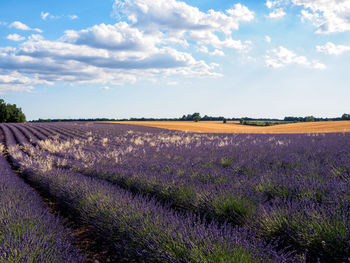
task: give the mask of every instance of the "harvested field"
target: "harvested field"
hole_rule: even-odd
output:
[[[126,121],[122,122],[115,122],[118,123],[131,124],[138,125],[162,128],[173,130],[179,130],[192,132],[213,133],[264,133],[268,134],[283,133],[325,133],[346,132],[350,132],[350,121],[333,121],[311,122],[296,123],[276,125],[274,126],[260,127],[244,125],[239,124],[239,122],[229,122],[225,124],[219,121],[203,121],[199,122],[177,121]]]

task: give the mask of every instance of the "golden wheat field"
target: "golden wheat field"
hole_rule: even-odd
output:
[[[213,133],[325,133],[346,132],[350,132],[350,121],[333,121],[311,122],[296,123],[276,125],[274,126],[261,127],[242,125],[237,121],[235,122],[228,122],[225,124],[219,121],[202,121],[198,122],[182,121],[123,121],[114,123],[120,123],[138,125],[162,128],[173,130],[179,130],[192,132]]]

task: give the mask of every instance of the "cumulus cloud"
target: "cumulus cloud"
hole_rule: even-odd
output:
[[[283,17],[287,14],[286,13],[284,10],[285,9],[281,7],[283,4],[283,0],[277,0],[271,1],[273,0],[267,0],[265,3],[266,7],[273,10],[266,16],[269,18],[274,19],[278,19]]]
[[[16,41],[21,41],[25,40],[25,37],[21,36],[17,34],[10,34],[5,38],[9,40],[15,41],[18,42]]]
[[[15,28],[20,30],[31,31],[36,31],[40,33],[42,32],[42,30],[37,28],[31,28],[25,24],[21,23],[23,22],[17,21],[12,22],[9,26],[9,28]]]
[[[42,35],[38,34],[33,34],[27,39],[35,41],[44,39]]]
[[[283,0],[267,0],[265,3],[266,6],[268,6],[266,7],[270,9],[276,7],[274,6],[278,6],[281,5],[282,1]]]
[[[52,83],[48,81],[42,80],[41,80],[36,76],[30,78],[30,77],[24,75],[19,73],[16,71],[12,71],[0,70],[0,94],[10,90],[15,91],[29,91],[33,89],[33,85],[43,84],[47,85],[51,85]]]
[[[223,32],[228,33],[239,28],[239,23],[243,21],[251,21],[254,17],[254,12],[251,11],[246,7],[240,4],[235,4],[234,8],[226,10],[225,12],[210,10],[206,13],[202,12],[197,8],[189,5],[184,2],[173,0],[160,0],[156,1],[152,0],[116,0],[114,6],[115,13],[119,16],[126,16],[131,22],[139,27],[145,27],[149,28],[152,26],[159,28],[175,30],[205,30],[210,29]]]
[[[268,51],[266,56],[265,57],[265,62],[266,66],[274,68],[281,68],[290,65],[299,65],[304,67],[318,69],[323,70],[321,69],[326,69],[326,66],[318,61],[314,60],[311,61],[304,56],[300,56],[295,53],[292,51],[282,46],[281,46],[277,49],[273,49]]]
[[[91,27],[80,31],[68,30],[62,38],[63,41],[80,45],[86,45],[91,47],[112,50],[148,50],[154,48],[155,45],[161,42],[160,35],[154,34],[145,34],[141,31],[136,28],[130,27],[127,23],[123,22],[119,22],[114,25],[108,25],[102,24]]]
[[[197,47],[197,51],[207,54],[211,56],[223,56],[225,55],[223,51],[218,49],[213,50],[215,51],[210,52],[208,48],[205,46],[199,46],[201,47]]]
[[[167,77],[178,75],[193,77],[213,77],[222,75],[216,72],[218,64],[196,59],[187,49],[193,48],[212,56],[225,56],[224,49],[235,49],[241,52],[249,50],[252,42],[233,39],[231,35],[234,30],[238,30],[241,23],[252,21],[255,14],[242,4],[236,4],[224,11],[217,11],[211,10],[204,12],[183,2],[174,0],[116,0],[114,4],[115,13],[121,17],[126,17],[126,22],[119,22],[113,25],[101,24],[79,30],[68,30],[56,41],[45,40],[42,35],[33,34],[24,42],[15,47],[0,47],[0,67],[3,71],[2,75],[27,81],[26,87],[30,87],[44,83],[54,83],[60,81],[72,83],[96,83],[103,87],[110,87],[110,85],[121,85],[127,82],[134,82],[140,79],[153,79],[158,76]],[[15,21],[9,26],[17,29],[41,32],[40,29],[31,28],[19,21]],[[40,17],[44,20],[65,17],[76,20],[77,16],[54,16],[48,12],[42,12]],[[7,87],[18,88],[19,83],[7,82]]]
[[[269,13],[268,17],[274,19],[278,19],[283,17],[287,14],[286,13],[283,9],[284,8],[279,8],[277,9],[276,9]]]
[[[122,52],[115,52],[104,49],[98,49],[83,45],[78,45],[55,41],[40,40],[38,41],[28,41],[24,43],[18,48],[10,50],[2,53],[2,60],[0,64],[5,63],[10,66],[13,62],[13,67],[18,66],[19,68],[28,66],[32,69],[37,67],[38,71],[46,68],[45,62],[55,61],[55,63],[50,63],[52,68],[64,67],[70,64],[78,66],[83,64],[100,68],[115,69],[154,69],[169,68],[184,67],[196,64],[196,60],[188,53],[181,52],[171,48],[165,47],[156,49],[151,53],[134,51]],[[43,66],[39,65],[41,60]]]
[[[265,39],[265,42],[270,43],[271,43],[271,37],[267,35],[266,35],[264,39]]]
[[[337,45],[331,42],[329,42],[322,46],[320,45],[316,46],[317,51],[323,53],[331,55],[339,55],[345,52],[350,51],[350,46],[342,45]]]
[[[218,49],[227,48],[231,48],[241,50],[246,49],[249,44],[249,42],[248,41],[245,45],[239,40],[235,40],[230,37],[228,37],[224,40],[220,40],[218,36],[215,34],[211,32],[205,31],[194,31],[190,33],[190,38],[203,45],[210,45],[215,48]]]
[[[112,89],[108,86],[104,86],[102,87],[101,88],[101,89],[106,90],[110,90]]]
[[[127,23],[119,23],[115,25],[101,25],[79,31],[69,31],[58,41],[42,40],[40,35],[32,35],[29,40],[16,47],[0,48],[0,68],[5,69],[9,72],[17,71],[21,74],[36,76],[36,79],[49,82],[62,81],[84,83],[121,84],[125,82],[133,82],[143,77],[147,78],[158,75],[169,76],[173,75],[196,76],[217,76],[213,65],[209,65],[205,62],[196,60],[190,53],[182,52],[170,47],[158,45],[160,39],[150,36],[144,36],[142,32],[135,28],[131,28]],[[14,87],[19,84],[7,83],[8,86],[14,85]],[[39,82],[33,82],[34,86]],[[112,45],[108,44],[110,40]]]
[[[234,30],[238,30],[241,22],[248,22],[254,20],[254,12],[250,11],[247,7],[241,4],[236,4],[231,8],[224,11],[218,11],[210,10],[207,12],[202,12],[197,8],[189,5],[184,2],[173,0],[160,0],[156,1],[150,0],[115,0],[114,6],[115,14],[119,17],[126,17],[134,27],[140,28],[146,32],[163,32],[164,42],[168,38],[175,39],[174,35],[183,41],[184,44],[189,43],[186,41],[197,41],[199,45],[209,45],[216,49],[229,48],[241,49],[245,47],[239,40],[233,40],[230,35]],[[218,36],[219,33],[224,33],[220,40]]]
[[[31,30],[31,28],[24,24],[18,21],[16,21],[12,23],[8,26],[11,28],[14,28],[22,30]]]
[[[305,8],[301,12],[301,17],[302,21],[309,21],[318,28],[316,33],[325,34],[349,31],[350,29],[350,0],[321,0],[323,1],[315,0],[292,0],[293,4]]]
[[[317,28],[316,33],[325,34],[349,31],[350,29],[350,0],[266,0],[265,5],[270,9],[275,9],[268,16],[272,18],[277,18],[282,16],[285,8],[296,6],[301,7],[300,16],[302,22],[310,22]]]

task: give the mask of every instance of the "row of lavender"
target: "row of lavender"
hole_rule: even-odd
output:
[[[163,202],[169,202],[174,209],[193,212],[221,222],[228,222],[232,225],[242,225],[254,231],[255,235],[271,241],[277,241],[280,248],[291,248],[306,256],[308,261],[343,262],[349,257],[350,237],[350,184],[349,180],[350,166],[350,134],[262,135],[209,135],[190,134],[138,127],[95,124],[82,125],[67,124],[65,125],[34,125],[20,128],[33,142],[37,141],[38,148],[45,151],[44,155],[50,151],[53,165],[74,170],[88,176],[101,178],[137,193],[149,194]],[[53,136],[53,140],[39,141],[49,136]]]
[[[347,169],[349,162],[347,162],[348,155],[339,145],[346,145],[347,139],[346,135],[334,135],[327,140],[331,139],[331,143],[322,137],[316,136],[309,138],[307,136],[297,137],[293,139],[304,139],[300,145],[294,152],[289,150],[288,154],[293,154],[299,158],[295,163],[288,163],[288,159],[284,159],[280,151],[275,157],[277,168],[283,168],[279,172],[271,161],[268,163],[269,173],[276,171],[287,178],[294,175],[286,172],[296,165],[304,165],[301,158],[306,158],[312,165],[305,168],[305,175],[311,174],[312,178],[321,179],[320,183],[316,184],[311,180],[300,183],[302,173],[298,174],[298,178],[288,181],[281,180],[277,181],[280,184],[270,186],[266,189],[259,184],[255,185],[253,184],[259,181],[239,181],[245,188],[258,190],[263,192],[263,197],[274,204],[266,207],[266,200],[258,200],[264,206],[251,206],[252,200],[246,197],[242,199],[236,190],[235,196],[231,193],[227,192],[219,199],[219,203],[214,203],[219,209],[218,213],[214,213],[214,217],[221,214],[221,218],[227,218],[234,222],[242,223],[241,220],[237,221],[237,214],[240,218],[239,212],[247,217],[246,211],[253,211],[253,218],[258,216],[258,234],[264,236],[270,240],[279,239],[280,246],[284,247],[292,245],[297,248],[309,249],[308,255],[311,260],[318,257],[326,260],[338,261],[340,262],[346,258],[348,254],[349,240],[348,222],[349,218],[348,213],[348,202],[347,195],[348,183],[347,178],[348,174]],[[63,148],[75,149],[68,154],[63,154],[67,159],[60,160],[59,163],[71,166],[70,160],[79,159],[75,166],[79,167],[78,162],[81,166],[88,167],[87,160],[90,164],[90,168],[95,166],[99,163],[104,163],[103,168],[106,169],[106,164],[111,163],[111,156],[123,155],[125,160],[129,160],[125,158],[125,153],[131,153],[129,157],[133,156],[137,153],[135,145],[142,145],[142,158],[146,158],[144,149],[148,150],[140,140],[140,134],[135,134],[135,128],[132,132],[129,127],[124,127],[124,131],[119,131],[119,135],[115,139],[120,144],[116,147],[120,149],[116,153],[115,150],[108,152],[106,148],[114,144],[104,133],[109,130],[105,127],[97,132],[104,137],[98,136],[93,139],[90,127],[86,128],[74,125],[73,127],[63,128],[62,126],[58,127],[42,127],[41,132],[30,129],[38,137],[43,136],[44,130],[47,135],[54,135],[57,131],[65,136],[64,143],[56,145],[46,142],[44,146],[54,152],[59,148],[61,152]],[[168,155],[159,154],[159,146],[156,139],[161,142],[184,145],[189,149],[202,145],[197,141],[195,146],[187,147],[191,140],[188,136],[179,137],[179,134],[158,134],[158,138],[153,138],[156,133],[153,129],[153,135],[148,131],[142,131],[146,142],[149,141],[152,147],[156,146],[156,155],[153,155],[146,164],[151,164],[152,171],[153,175],[157,169],[157,162],[152,163],[156,156],[166,157],[165,160],[173,153],[179,154],[179,147],[174,151],[166,151],[163,147],[162,152]],[[131,181],[132,190],[133,189],[154,193],[155,188],[164,195],[154,195],[159,198],[166,196],[169,189],[169,185],[159,189],[159,184],[153,176],[150,180],[145,180],[152,182],[151,187],[136,187],[138,180]],[[205,137],[204,144],[209,142],[216,138],[219,141],[215,144],[220,148],[229,145],[244,145],[238,136],[234,136],[229,143],[229,137],[219,138],[215,135],[210,137]],[[250,167],[246,164],[253,163],[258,159],[255,158],[241,166],[238,170],[237,167],[239,163],[235,163],[234,173],[241,173],[247,178],[251,177],[247,176],[255,170]],[[274,145],[282,146],[290,143],[293,137],[287,136],[284,141],[282,135],[278,138],[266,137],[264,146],[266,146],[266,139]],[[235,156],[227,153],[226,147],[226,155],[222,158],[217,159],[217,164],[226,169],[230,167],[230,162],[229,157]],[[310,153],[316,153],[323,156],[320,161],[324,168],[327,164],[332,170],[319,170],[320,167],[315,162],[319,156],[310,155]],[[253,142],[248,136],[241,136],[245,144],[251,142],[249,146],[257,145],[258,136],[254,137]],[[191,164],[186,164],[190,167],[194,166],[193,161],[195,156],[197,161],[202,158],[198,152],[194,155],[189,155]],[[102,151],[102,155],[95,156],[95,162],[90,158],[92,150],[98,151]],[[215,161],[214,157],[220,156],[218,152],[213,152],[216,148],[210,145],[211,157]],[[191,204],[186,206],[179,206],[187,210],[196,210],[198,206]],[[256,228],[256,222],[249,220],[245,220],[250,227]],[[213,206],[201,207],[201,212],[207,213]],[[76,139],[87,135],[87,142],[91,142],[90,146],[85,142]],[[180,198],[180,205],[185,203],[181,201],[191,198],[192,190],[185,198]],[[304,147],[315,146],[322,146],[312,152]],[[165,166],[165,174],[160,175],[160,179],[170,172],[169,167]],[[120,166],[122,160],[119,156],[118,160],[112,158],[113,162],[118,162],[117,166]],[[297,199],[287,203],[284,199],[290,197]],[[104,173],[96,173],[96,169],[91,170],[95,176],[100,176]],[[179,187],[177,193],[183,194],[183,187]],[[216,177],[215,180],[225,182],[224,178]],[[181,178],[186,177],[186,172],[181,171]],[[267,156],[260,153],[257,155],[262,159]],[[74,139],[69,142],[66,139],[73,135]],[[259,167],[261,173],[266,173],[263,167]],[[189,135],[193,138],[201,138],[201,136]],[[123,145],[126,147],[125,151],[120,151]],[[188,185],[192,187],[200,183],[197,180],[196,184]],[[130,183],[130,176],[136,176],[131,174],[126,182]],[[209,167],[216,163],[211,160]],[[264,174],[263,180],[270,179]],[[295,187],[299,185],[304,186],[300,189]],[[285,152],[286,148],[282,147],[282,152]],[[172,200],[178,202],[179,197]],[[295,215],[294,211],[302,211]],[[185,143],[179,142],[180,137]],[[305,202],[310,198],[312,202]],[[116,132],[115,128],[109,131]],[[216,188],[221,189],[223,184]],[[130,137],[129,142],[125,137]],[[73,148],[70,142],[76,146]],[[269,148],[268,153],[273,152]],[[251,178],[257,178],[254,174]],[[245,152],[240,149],[239,153]],[[238,178],[232,177],[233,181]],[[80,134],[75,133],[80,130]],[[85,164],[80,164],[85,160]],[[250,187],[252,182],[254,187]],[[218,172],[225,175],[222,171]],[[108,158],[102,158],[107,155]],[[133,149],[129,148],[134,145]],[[209,165],[204,162],[205,166]],[[142,175],[139,180],[143,179]],[[111,178],[106,177],[109,181]],[[330,207],[335,209],[329,210]],[[119,141],[123,141],[122,145]],[[198,195],[198,191],[194,193]],[[299,190],[306,190],[303,192]]]
[[[149,262],[288,262],[293,261],[297,259],[282,253],[276,253],[272,246],[255,237],[245,228],[233,228],[227,224],[219,225],[213,221],[209,223],[194,214],[175,212],[168,206],[163,206],[153,198],[141,195],[135,195],[105,181],[86,176],[78,172],[59,168],[53,162],[54,156],[33,145],[39,145],[38,137],[46,135],[42,132],[31,130],[24,126],[16,125],[2,125],[1,127],[5,134],[8,150],[15,163],[21,168],[22,172],[30,182],[51,196],[60,204],[78,216],[82,223],[86,225],[91,225],[95,228],[96,234],[111,242],[118,249],[122,249],[131,255],[129,260],[140,258]]]
[[[35,191],[27,185],[13,172],[10,166],[3,156],[4,146],[0,143],[0,244],[0,262],[84,262],[85,258],[78,253],[77,249],[72,246],[72,241],[69,237],[69,230],[63,226],[63,222],[48,211]]]

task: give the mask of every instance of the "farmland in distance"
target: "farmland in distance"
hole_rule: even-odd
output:
[[[194,132],[209,133],[265,133],[269,134],[280,133],[292,134],[299,133],[325,133],[346,132],[350,132],[350,121],[330,121],[308,122],[293,123],[264,127],[259,127],[243,125],[239,125],[239,121],[229,121],[225,124],[220,121],[203,121],[199,122],[185,121],[124,121],[115,123],[121,123],[138,125],[162,128],[173,130],[178,130]]]

